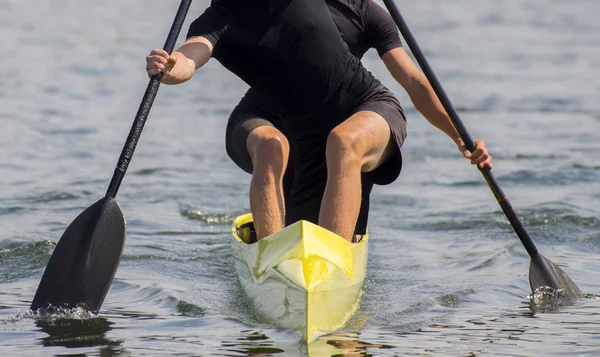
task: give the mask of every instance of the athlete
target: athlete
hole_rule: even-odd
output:
[[[402,163],[400,149],[406,135],[406,123],[402,109],[395,97],[361,65],[359,59],[369,47],[376,47],[392,74],[408,90],[415,105],[431,122],[453,139],[472,163],[491,166],[491,159],[482,141],[477,142],[478,149],[473,153],[464,150],[462,142],[427,82],[402,49],[396,28],[381,19],[392,21],[382,8],[372,2],[334,0],[327,5],[323,0],[216,0],[189,28],[187,41],[170,55],[155,48],[147,58],[147,71],[150,76],[162,72],[164,84],[177,84],[189,80],[197,69],[214,57],[253,88],[233,113],[228,126],[227,145],[229,154],[238,165],[252,174],[250,201],[259,239],[269,235],[298,219],[308,219],[349,240],[366,229],[366,212],[368,208],[368,195],[373,184],[389,184],[399,176]],[[283,183],[292,147],[293,174],[286,177],[294,181],[284,195]],[[357,227],[360,210],[362,219]]]

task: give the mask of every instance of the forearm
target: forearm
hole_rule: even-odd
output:
[[[465,158],[470,159],[472,164],[476,164],[481,168],[485,167],[492,168],[491,161],[491,156],[488,152],[483,141],[475,140],[476,150],[472,153],[464,147],[464,143],[426,77],[412,61],[403,48],[395,48],[384,54],[381,58],[396,81],[402,85],[409,95],[416,109],[434,126],[443,132],[454,141]]]
[[[408,90],[407,91],[415,107],[431,124],[443,132],[458,145],[463,142],[444,108],[424,74],[411,79]]]

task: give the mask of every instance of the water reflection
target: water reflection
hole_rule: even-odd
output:
[[[264,333],[255,331],[254,332],[246,331],[250,333],[239,338],[235,341],[223,341],[221,345],[229,352],[234,352],[230,355],[228,354],[225,356],[238,356],[241,354],[249,356],[264,357],[272,356],[286,351],[283,350],[274,346],[274,341],[266,335]]]
[[[98,317],[87,319],[77,319],[61,317],[51,319],[43,318],[36,321],[36,326],[42,331],[49,335],[41,339],[42,345],[48,347],[53,347],[60,346],[70,348],[76,348],[102,346],[100,350],[100,356],[122,356],[125,351],[121,346],[124,341],[107,338],[106,333],[111,330],[114,323],[102,317]]]
[[[220,344],[229,353],[225,356],[238,356],[240,355],[258,357],[269,357],[295,355],[294,352],[298,355],[305,355],[317,357],[326,357],[331,356],[350,357],[369,356],[378,355],[374,350],[381,349],[391,349],[395,347],[389,345],[366,342],[359,340],[359,334],[355,333],[338,333],[325,336],[309,344],[302,342],[298,342],[286,344],[282,341],[277,341],[266,335],[264,332],[248,331],[248,334],[233,341],[225,341]]]
[[[308,346],[309,356],[339,356],[348,357],[371,356],[374,349],[391,349],[393,346],[381,344],[365,342],[358,339],[358,334],[331,334]]]

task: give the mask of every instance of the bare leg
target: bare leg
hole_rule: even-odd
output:
[[[395,144],[388,124],[382,116],[370,111],[363,111],[355,114],[332,130],[327,139],[326,157],[328,177],[319,215],[319,225],[351,241],[361,205],[361,172],[368,172],[375,169],[388,158],[392,155]]]
[[[283,176],[285,172],[289,156],[289,143],[286,137],[276,128],[268,126],[262,126],[253,130],[248,137],[246,144],[253,163],[253,170],[250,188],[250,206],[259,240],[280,230],[284,227],[285,217],[285,206],[283,190]]]

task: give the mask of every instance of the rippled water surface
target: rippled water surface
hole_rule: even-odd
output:
[[[370,219],[371,238],[368,271],[361,307],[345,329],[306,347],[296,333],[262,324],[250,313],[233,271],[229,240],[231,220],[248,209],[249,176],[233,165],[224,152],[225,119],[247,87],[213,60],[190,82],[177,87],[162,86],[117,198],[127,221],[127,243],[117,274],[98,317],[79,310],[53,316],[34,316],[28,309],[50,255],[67,225],[84,209],[103,196],[147,83],[144,58],[151,48],[162,46],[177,7],[177,1],[0,0],[0,45],[4,59],[0,68],[0,313],[0,349],[5,356],[301,356],[600,356],[600,233],[600,42],[599,1],[516,0],[396,1],[473,137],[484,139],[495,160],[494,173],[542,254],[563,268],[587,296],[570,305],[544,310],[529,299],[529,258],[480,174],[460,156],[451,142],[416,113],[405,92],[391,78],[373,50],[363,59],[366,66],[397,94],[408,114],[409,134],[404,149],[404,171],[396,183],[374,189]],[[207,0],[194,2],[185,26],[207,6]]]

